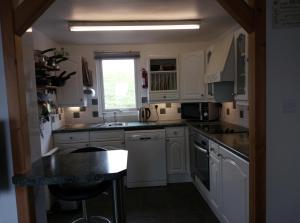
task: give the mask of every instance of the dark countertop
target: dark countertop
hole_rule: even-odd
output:
[[[65,125],[62,127],[58,129],[53,131],[53,133],[61,133],[74,132],[81,131],[79,132],[86,131],[93,131],[114,130],[121,130],[123,129],[127,131],[135,130],[152,129],[157,129],[161,128],[170,127],[182,126],[186,125],[184,121],[180,120],[174,120],[170,121],[166,121],[148,122],[126,122],[126,126],[116,126],[112,127],[100,126],[97,124],[79,124]]]
[[[187,125],[197,131],[201,134],[214,141],[227,149],[233,153],[247,161],[249,161],[249,149],[250,151],[249,144],[249,133],[236,133],[216,134],[210,134],[202,130],[197,126],[198,122],[186,122]],[[228,125],[233,125],[228,123]]]
[[[103,180],[111,180],[119,178],[126,175],[127,167],[127,158],[128,152],[124,150],[114,150],[112,151],[106,151],[87,153],[73,153],[61,155],[54,155],[41,158],[34,163],[33,164],[31,169],[28,173],[20,175],[15,175],[12,182],[18,186],[37,186],[54,184],[75,183],[81,183],[98,181]]]
[[[195,121],[172,120],[170,121],[144,122],[127,122],[125,126],[110,127],[98,126],[95,124],[80,124],[66,125],[57,130],[53,131],[53,133],[62,133],[75,132],[92,131],[115,130],[124,130],[128,131],[135,130],[158,129],[168,127],[184,126],[187,125],[191,127],[207,137],[212,140],[220,144],[234,153],[245,160],[249,161],[249,138],[248,133],[237,133],[215,134],[209,134],[202,130],[199,126],[199,122]],[[245,131],[245,128],[241,127],[232,124],[226,123],[222,123],[229,127],[234,127]],[[220,123],[219,121],[215,123]]]

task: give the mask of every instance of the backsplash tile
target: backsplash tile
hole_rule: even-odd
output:
[[[94,105],[89,105],[84,112],[80,112],[80,108],[64,108],[64,116],[66,124],[81,124],[100,123],[103,121],[102,117],[102,113],[98,111],[98,106]],[[166,120],[180,120],[181,116],[180,111],[181,113],[180,103],[171,103],[171,108],[166,108],[166,103],[156,103],[154,104],[149,104],[151,112],[151,116],[149,121]],[[138,114],[130,116],[117,116],[118,121],[138,121]],[[109,115],[104,116],[106,121],[113,121],[113,115]],[[160,114],[161,109],[165,110],[165,114]],[[157,113],[156,114],[155,105],[158,105]],[[74,113],[76,113],[76,117],[74,117]],[[79,118],[78,116],[79,113]]]
[[[161,108],[160,110],[160,114],[166,114],[166,109],[165,108]]]
[[[247,128],[249,127],[249,111],[248,106],[243,106],[239,105],[233,106],[235,105],[231,102],[225,102],[227,103],[222,103],[221,118],[221,120],[227,122],[238,125],[243,126]]]
[[[86,107],[80,107],[80,112],[85,112],[86,111]]]
[[[99,117],[99,112],[97,111],[93,111],[92,114],[93,117],[96,118],[94,117]]]
[[[171,108],[172,104],[173,103],[166,103],[166,108]]]
[[[98,105],[98,99],[91,99],[92,106],[93,105]]]
[[[73,112],[73,118],[80,118],[80,112]]]

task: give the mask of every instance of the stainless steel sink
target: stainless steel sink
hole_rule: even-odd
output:
[[[96,127],[122,127],[126,125],[126,123],[124,122],[106,122],[108,123],[97,124]]]

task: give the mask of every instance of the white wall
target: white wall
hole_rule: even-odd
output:
[[[33,49],[38,50],[44,50],[50,48],[55,48],[59,49],[60,48],[59,44],[58,44],[54,41],[41,32],[35,29],[33,29],[32,37],[33,39]],[[42,136],[40,136],[42,154],[44,154],[48,152],[53,146],[52,137],[52,127],[51,122],[47,122],[41,125]]]
[[[0,105],[1,103],[0,110],[0,223],[18,223],[16,202],[15,189],[11,182],[11,178],[13,175],[12,152],[10,137],[10,132],[8,111],[5,74],[4,71],[3,54],[2,43],[2,39],[1,28],[0,31]]]
[[[192,42],[190,43],[181,43],[159,44],[143,44],[121,45],[66,45],[62,46],[70,55],[75,56],[82,56],[86,58],[88,62],[89,66],[93,73],[94,81],[94,88],[97,89],[97,96],[99,91],[96,85],[96,63],[94,59],[94,51],[115,52],[138,51],[142,55],[138,61],[138,68],[139,72],[142,68],[147,68],[147,64],[149,56],[178,56],[182,53],[191,52],[207,48],[208,44],[207,42]],[[93,118],[91,114],[94,111],[98,110],[98,106],[94,106],[89,103],[89,105],[86,112],[81,112],[81,119],[74,119],[72,110],[65,108],[66,114],[65,113],[66,123],[93,123],[98,122],[102,120],[101,116],[101,112],[99,109],[100,118]],[[167,115],[161,115],[161,120],[165,120],[176,119],[180,118],[180,114],[174,112],[178,106],[174,109],[167,109]],[[146,90],[141,89],[142,96],[146,96]],[[164,103],[159,107],[164,108]],[[134,117],[135,121],[138,117]],[[137,74],[140,75],[140,72]]]
[[[268,1],[267,26],[267,223],[300,223],[300,161],[300,145],[299,141],[300,125],[300,92],[299,88],[300,84],[300,27],[296,28],[272,29],[271,22],[271,18],[272,0]]]

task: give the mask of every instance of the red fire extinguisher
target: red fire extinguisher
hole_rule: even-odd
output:
[[[148,75],[147,71],[143,68],[142,71],[142,88],[148,88]]]

